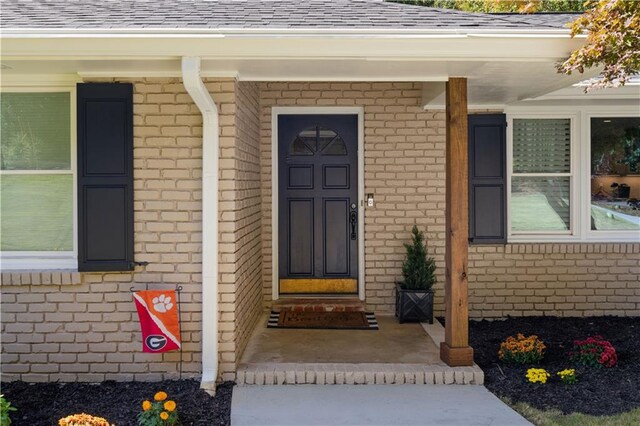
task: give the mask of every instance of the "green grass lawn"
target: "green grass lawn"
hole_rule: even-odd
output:
[[[73,251],[73,183],[71,175],[1,175],[0,180],[0,250],[5,251]]]
[[[514,193],[511,198],[512,228],[515,231],[555,231],[568,229],[567,225],[554,209],[549,204],[545,196],[539,193]]]
[[[601,230],[640,230],[640,225],[624,219],[623,217],[613,214],[616,212],[610,212],[602,206],[591,206],[591,217],[595,223],[596,229]]]
[[[631,426],[640,424],[640,408],[627,412],[610,416],[592,416],[579,413],[564,414],[558,410],[540,410],[528,404],[520,402],[515,404],[508,400],[503,400],[524,417],[535,425],[540,426]]]

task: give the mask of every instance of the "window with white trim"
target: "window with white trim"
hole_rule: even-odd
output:
[[[597,115],[588,117],[590,143],[589,147],[590,161],[590,219],[589,228],[595,234],[611,233],[611,231],[626,232],[640,231],[640,117],[608,116]]]
[[[525,234],[570,234],[572,230],[571,211],[572,174],[571,161],[571,118],[514,118],[512,124],[511,201],[510,207],[511,215],[511,235]]]
[[[4,269],[77,268],[75,221],[75,156],[73,108],[74,90],[70,88],[3,91],[0,98],[1,129],[0,146],[0,247]]]
[[[508,242],[640,242],[640,137],[640,118],[636,107],[612,106],[579,106],[575,107],[514,107],[508,116],[508,236]]]

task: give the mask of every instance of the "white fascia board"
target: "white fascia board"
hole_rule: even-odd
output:
[[[570,37],[570,30],[562,28],[556,29],[447,29],[385,28],[225,28],[221,29],[191,28],[96,28],[4,28],[0,33],[0,37],[4,38],[21,37],[25,38],[30,37],[42,38],[47,37],[74,37],[82,38],[94,36],[121,37],[157,36],[162,37],[196,36],[201,37],[234,37],[255,36],[280,38],[284,37],[315,36],[323,37],[332,36],[374,37],[407,36],[411,37],[422,36],[427,36],[436,38],[457,36],[464,37],[468,36],[489,37],[516,37],[520,38],[539,37]],[[575,37],[585,37],[583,34]]]
[[[402,38],[343,38],[339,37],[289,38],[221,38],[214,42],[209,39],[197,36],[179,38],[165,36],[161,37],[116,38],[112,37],[86,38],[2,38],[3,60],[34,59],[97,59],[128,58],[133,60],[165,58],[176,59],[185,55],[200,56],[203,60],[248,59],[270,60],[286,58],[293,59],[425,60],[473,60],[554,61],[567,56],[573,50],[581,45],[582,41],[565,37],[541,38],[481,38],[473,37],[430,39],[412,37]]]

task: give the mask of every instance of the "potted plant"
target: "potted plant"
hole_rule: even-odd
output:
[[[424,240],[424,234],[414,225],[412,232],[412,239],[411,244],[404,244],[406,255],[402,268],[404,281],[396,283],[396,315],[401,323],[408,321],[413,321],[433,323],[433,293],[432,286],[436,282],[435,271],[435,260],[428,256]]]

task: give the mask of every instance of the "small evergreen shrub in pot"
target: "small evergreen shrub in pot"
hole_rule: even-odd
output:
[[[412,244],[404,244],[406,251],[406,257],[402,266],[403,282],[396,283],[396,314],[401,324],[408,321],[433,323],[433,293],[432,286],[436,282],[435,271],[435,262],[433,258],[428,257],[425,241],[424,234],[414,225],[412,232]]]

